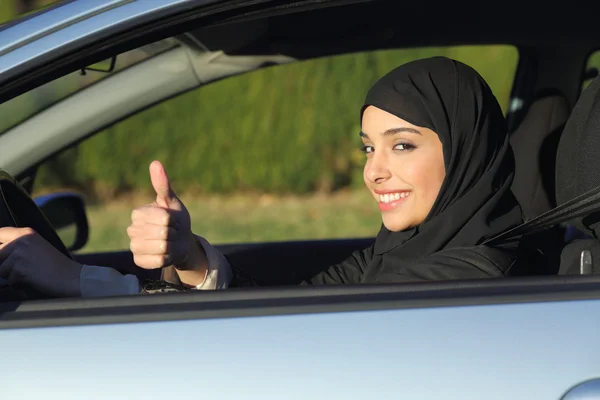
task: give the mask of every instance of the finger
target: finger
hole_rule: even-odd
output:
[[[30,228],[22,228],[6,227],[4,228],[0,228],[0,243],[5,244],[9,243],[21,237],[33,234],[35,234],[34,230]]]
[[[141,256],[134,255],[134,263],[138,266],[144,269],[157,269],[162,268],[168,266],[172,264],[171,258],[166,255],[139,255]]]
[[[179,201],[171,186],[167,173],[163,165],[158,161],[153,161],[149,168],[152,185],[157,195],[156,200],[157,205],[161,207],[168,208],[174,207],[177,208]]]
[[[165,241],[172,240],[176,238],[178,232],[173,227],[156,225],[152,224],[131,224],[127,229],[127,234],[131,240],[137,239],[150,240],[161,240]]]
[[[173,214],[167,210],[154,206],[147,206],[138,208],[132,211],[131,220],[134,225],[149,225],[166,226],[175,226],[176,222]]]
[[[177,256],[183,253],[181,249],[182,246],[175,242],[171,242],[162,240],[141,240],[137,239],[130,242],[130,250],[136,255],[162,255],[171,254]]]

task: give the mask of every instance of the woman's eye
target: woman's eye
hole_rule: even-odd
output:
[[[399,150],[403,151],[410,150],[415,148],[416,147],[412,145],[407,143],[399,143],[394,146],[394,150]]]
[[[368,154],[374,152],[374,150],[373,146],[365,145],[361,147],[361,151],[366,154]]]

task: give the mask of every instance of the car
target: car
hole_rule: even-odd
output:
[[[45,299],[30,291],[27,299],[0,302],[0,338],[4,344],[0,373],[2,397],[28,399],[43,396],[66,398],[157,398],[195,396],[215,398],[432,399],[590,399],[600,396],[600,343],[600,278],[595,274],[559,275],[551,267],[547,275],[471,281],[313,287],[295,287],[301,280],[373,242],[373,237],[230,244],[216,246],[264,287],[89,299]],[[510,45],[517,56],[507,93],[506,111],[517,159],[516,191],[526,212],[534,216],[557,206],[544,177],[555,175],[551,165],[521,168],[518,141],[539,142],[559,134],[586,81],[596,75],[594,52],[600,45],[593,14],[573,3],[547,11],[542,18],[534,9],[503,7],[494,11],[493,21],[486,17],[488,5],[479,5],[467,13],[462,7],[444,2],[401,4],[390,0],[237,0],[84,0],[63,2],[4,25],[0,31],[0,168],[7,172],[0,176],[0,225],[30,225],[66,254],[85,264],[110,266],[122,272],[156,279],[156,273],[137,268],[129,251],[78,253],[89,237],[85,198],[68,190],[31,198],[39,166],[130,116],[197,88],[249,72],[286,64],[302,66],[301,61],[385,49],[405,49],[419,46]],[[25,101],[27,94],[40,94],[49,83],[73,74],[91,74],[96,69],[104,72],[61,96],[41,96],[33,107]],[[562,227],[548,239],[554,248],[565,239]],[[71,226],[70,236],[59,237],[56,232]],[[523,201],[538,184],[535,200]],[[118,59],[133,57],[118,69]],[[577,21],[566,29],[563,21]]]

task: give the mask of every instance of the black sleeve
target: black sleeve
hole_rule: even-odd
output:
[[[373,245],[365,249],[353,252],[350,257],[340,263],[331,266],[309,279],[302,281],[299,285],[341,284],[345,284],[360,283],[365,270],[372,257],[373,251]],[[230,287],[238,287],[261,286],[255,277],[230,263],[233,274],[233,278]]]
[[[494,248],[486,246],[477,246],[465,248],[456,248],[442,251],[426,257],[412,263],[407,263],[379,276],[376,282],[383,283],[413,282],[426,281],[443,281],[494,278],[511,275],[518,267],[517,253],[511,249]],[[357,251],[341,263],[335,264],[310,279],[303,281],[300,285],[343,284],[357,284],[362,282],[362,278],[369,263],[373,258],[373,245],[363,250]],[[253,279],[234,267],[234,282],[231,286],[259,286]]]
[[[312,278],[301,283],[301,285],[340,284],[354,284],[361,283],[362,278],[369,262],[372,258],[373,254],[373,245],[365,249],[353,252],[350,257],[340,263],[332,265],[322,272]]]
[[[493,278],[509,276],[517,261],[516,253],[505,249],[482,246],[464,248],[457,248],[441,251],[420,260],[405,267],[386,274],[381,277],[381,282],[391,283],[396,282],[441,281],[463,280]]]

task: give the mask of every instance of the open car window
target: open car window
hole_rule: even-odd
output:
[[[64,189],[82,191],[95,203],[89,208],[91,239],[82,252],[90,252],[126,249],[129,243],[126,231],[131,210],[149,200],[148,164],[155,159],[161,160],[167,168],[176,190],[190,210],[193,226],[212,243],[239,243],[342,238],[373,237],[381,225],[380,213],[364,187],[362,172],[364,157],[360,150],[358,113],[367,90],[376,80],[397,66],[415,59],[433,56],[448,56],[473,66],[488,82],[506,113],[518,59],[518,49],[509,45],[430,47],[374,51],[334,56],[270,67],[219,81],[161,103],[113,125],[77,146],[61,153],[40,166],[33,195]]]

